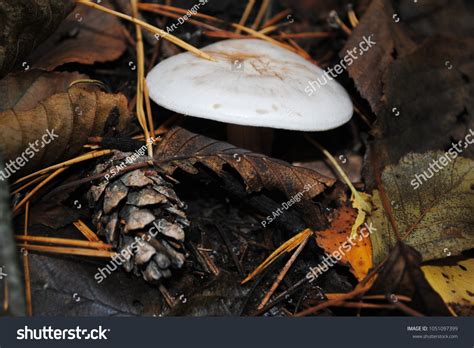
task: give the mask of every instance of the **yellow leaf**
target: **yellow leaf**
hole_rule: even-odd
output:
[[[350,186],[353,193],[351,199],[353,209],[354,207],[358,212],[357,217],[352,227],[351,234],[351,238],[356,238],[358,229],[365,221],[366,215],[371,213],[372,207],[370,201],[371,196],[367,193],[359,192],[351,185]]]
[[[474,259],[470,259],[461,261],[454,265],[440,266],[426,265],[428,266],[421,266],[426,278],[435,291],[440,295],[445,303],[455,312],[460,315],[473,315],[474,311]]]

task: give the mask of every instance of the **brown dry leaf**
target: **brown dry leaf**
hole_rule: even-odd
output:
[[[79,84],[67,90],[67,85],[82,75],[74,73],[39,73],[32,71],[27,73],[13,74],[0,81],[0,91],[6,90],[7,86],[16,86],[6,94],[2,93],[2,104],[7,105],[9,109],[0,109],[0,143],[6,162],[22,158],[21,162],[26,162],[21,171],[16,170],[15,174],[24,174],[39,166],[45,167],[67,157],[71,157],[79,153],[89,137],[107,134],[114,135],[117,131],[124,130],[130,119],[125,96],[118,94],[110,94],[89,88],[84,84]],[[43,135],[45,141],[52,140],[48,145],[43,146]]]
[[[412,299],[409,305],[409,307],[425,315],[438,316],[451,316],[451,313],[443,301],[439,294],[435,292],[426,279],[421,268],[421,255],[414,249],[402,242],[398,242],[392,251],[370,290],[370,294],[384,294],[390,302],[398,303],[396,294],[408,296]]]
[[[116,17],[82,5],[78,5],[61,24],[57,30],[42,44],[36,49],[28,59],[31,63],[33,67],[48,70],[52,70],[61,65],[68,63],[92,64],[98,62],[105,62],[114,60],[121,56],[126,48],[126,40],[123,27],[120,22]],[[100,4],[110,7],[108,1],[104,1]]]
[[[468,130],[474,128],[474,63],[474,41],[471,32],[473,7],[456,1],[437,0],[433,2],[420,4],[405,2],[403,6],[398,2],[387,0],[374,0],[362,17],[359,25],[354,31],[340,55],[347,55],[346,51],[358,46],[367,37],[372,35],[376,44],[347,67],[348,71],[362,97],[366,99],[377,116],[377,122],[373,130],[375,140],[370,149],[374,155],[372,166],[379,172],[388,164],[397,163],[399,159],[409,152],[425,152],[431,150],[445,150],[466,135]],[[465,150],[464,156],[474,156],[474,147]],[[434,17],[442,19],[443,28],[439,27]],[[420,11],[417,16],[413,15],[416,11]],[[461,30],[450,29],[456,27]]]
[[[56,0],[29,0],[28,2],[16,1],[1,1],[0,7],[0,78],[7,74],[16,64],[21,63],[23,69],[27,69],[30,67],[28,61],[22,62],[37,45],[48,37],[48,35],[54,31],[62,20],[66,17],[67,13],[72,10],[74,6],[72,1]]]
[[[166,173],[171,174],[178,168],[195,175],[199,170],[194,165],[201,164],[210,169],[222,178],[230,174],[229,167],[236,171],[241,177],[246,187],[247,193],[257,192],[263,189],[280,191],[290,200],[294,201],[290,205],[295,204],[305,212],[309,221],[315,222],[321,214],[318,207],[312,202],[312,198],[321,193],[328,187],[332,186],[335,180],[323,176],[316,172],[306,168],[296,167],[286,162],[242,149],[237,148],[230,144],[211,139],[201,135],[195,134],[184,129],[177,127],[170,130],[163,139],[155,158]]]
[[[355,60],[352,65],[348,65],[348,73],[354,80],[356,86],[363,98],[367,99],[373,110],[376,113],[380,111],[384,104],[383,102],[384,92],[383,88],[386,71],[395,60],[395,59],[415,49],[415,44],[406,34],[402,23],[395,21],[394,16],[395,12],[389,0],[374,0],[362,17],[359,24],[355,29],[340,54],[342,57],[348,54],[347,50],[351,50],[355,47],[359,48],[359,43],[364,41],[364,37],[368,37],[373,35],[372,40],[377,43],[366,52]]]
[[[362,280],[367,275],[369,270],[373,267],[372,258],[372,246],[370,238],[359,238],[363,236],[359,234],[357,238],[353,241],[355,245],[351,246],[348,241],[351,234],[351,230],[357,215],[357,211],[353,208],[349,207],[342,207],[336,211],[329,229],[316,232],[316,240],[318,245],[325,250],[328,254],[332,254],[337,250],[342,256],[340,263],[351,265],[351,272],[355,275],[358,280]]]

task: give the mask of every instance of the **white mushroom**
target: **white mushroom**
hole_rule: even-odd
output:
[[[259,132],[255,127],[261,127],[305,131],[322,131],[335,128],[345,123],[351,118],[353,109],[350,98],[342,86],[332,79],[311,93],[307,93],[309,82],[324,77],[324,71],[293,52],[262,40],[254,39],[235,39],[217,42],[201,49],[212,56],[217,62],[202,59],[190,53],[182,53],[161,62],[146,76],[151,98],[158,104],[181,114],[250,127],[228,127],[229,141],[235,145],[252,149]]]

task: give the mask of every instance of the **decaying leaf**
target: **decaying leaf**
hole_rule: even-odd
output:
[[[32,67],[48,70],[52,70],[56,67],[68,63],[73,63],[90,64],[115,60],[122,55],[126,48],[126,40],[123,27],[118,19],[114,16],[109,15],[102,12],[82,5],[78,5],[61,24],[56,31],[35,50],[27,60],[32,63]],[[107,1],[102,1],[101,5],[110,6]]]
[[[348,67],[348,71],[362,97],[366,99],[377,116],[377,122],[373,130],[376,139],[369,150],[376,154],[376,163],[372,163],[379,171],[388,164],[396,164],[401,157],[410,152],[424,152],[432,150],[442,150],[450,146],[452,141],[459,141],[474,125],[474,67],[472,63],[474,56],[474,41],[471,37],[454,35],[458,30],[446,30],[448,26],[457,27],[457,14],[455,22],[449,16],[450,25],[447,24],[447,13],[457,13],[464,8],[472,19],[472,6],[466,6],[457,1],[438,0],[437,4],[425,5],[424,10],[417,16],[413,16],[417,4],[405,4],[403,15],[398,9],[398,2],[387,0],[376,0],[371,3],[340,55],[344,56],[366,38],[371,35],[376,43]],[[432,18],[433,13],[442,14],[444,29],[437,27],[438,23]],[[470,26],[463,14],[462,33],[467,33]],[[464,155],[468,157],[474,155],[474,148],[468,148]],[[413,19],[405,16],[410,11]]]
[[[459,315],[470,316],[474,315],[474,259],[467,259],[451,265],[437,266],[439,265],[430,265],[422,266],[422,270],[426,278],[435,291],[439,294],[447,305],[455,312]]]
[[[28,61],[23,62],[31,51],[42,41],[46,39],[57,27],[59,24],[74,7],[74,1],[54,0],[30,0],[26,3],[21,1],[7,1],[0,2],[0,78],[7,74],[14,66],[15,64],[22,63],[22,69],[29,69],[30,65]]]
[[[8,86],[18,86],[8,89],[9,93],[2,93],[2,105],[6,105],[8,109],[0,109],[0,142],[6,162],[21,157],[24,166],[14,174],[29,172],[40,164],[44,167],[67,157],[71,157],[78,153],[87,142],[87,137],[105,134],[113,134],[118,130],[124,130],[130,119],[127,108],[127,100],[122,94],[109,94],[87,86],[83,84],[76,85],[68,89],[69,83],[77,79],[80,75],[65,73],[38,73],[33,71],[27,73],[10,75],[0,82],[0,91],[6,91]]]
[[[446,154],[439,152],[431,152],[424,154],[410,154],[401,159],[397,166],[388,166],[382,174],[382,180],[400,236],[406,243],[420,252],[424,261],[442,258],[452,255],[458,255],[463,251],[474,247],[474,193],[472,185],[474,181],[474,161],[463,157],[458,157],[436,173],[430,168],[430,164]],[[374,254],[374,262],[379,264],[396,242],[396,237],[388,218],[383,208],[379,191],[375,190],[373,194],[373,203],[375,207],[371,219],[378,232],[371,235]],[[425,182],[422,177],[431,174],[432,178]],[[421,180],[422,184],[415,188],[419,182],[416,178]]]
[[[348,55],[347,52],[359,47],[359,43],[364,41],[364,37],[368,37],[373,35],[372,39],[376,44],[372,47],[360,57],[353,61],[353,64],[348,65],[348,73],[354,80],[356,86],[363,98],[367,99],[374,112],[377,113],[381,110],[384,104],[384,92],[383,88],[386,71],[395,62],[395,57],[403,55],[411,51],[415,48],[415,44],[405,33],[403,24],[399,22],[395,22],[393,16],[395,12],[389,0],[373,0],[370,5],[362,17],[359,24],[355,29],[340,54],[342,56]]]
[[[42,255],[30,253],[31,280],[33,309],[33,314],[40,316],[101,316],[105,317],[126,316],[158,316],[161,312],[161,297],[157,295],[157,290],[144,282],[138,281],[131,281],[127,275],[119,270],[115,271],[99,286],[93,276],[102,268],[106,266],[102,263],[94,262],[89,259],[81,260],[75,259],[71,260],[60,256]]]
[[[249,194],[265,189],[281,191],[293,205],[301,206],[306,213],[314,218],[320,214],[318,209],[311,199],[322,192],[328,187],[332,186],[335,180],[323,176],[307,168],[296,167],[286,162],[242,149],[237,148],[227,143],[217,141],[204,136],[192,133],[182,128],[176,127],[169,131],[161,142],[155,158],[166,173],[171,174],[178,168],[195,175],[198,171],[195,165],[201,164],[209,168],[220,177],[224,177],[230,174],[227,168],[233,168],[241,177]]]
[[[316,232],[316,240],[318,245],[325,250],[329,254],[333,254],[336,250],[341,256],[341,263],[350,265],[352,272],[358,280],[362,280],[367,275],[370,268],[372,268],[372,247],[370,238],[364,238],[358,233],[351,243],[348,242],[357,213],[353,208],[347,207],[342,207],[336,211],[329,229]]]
[[[398,302],[397,295],[402,295],[410,297],[411,301],[408,306],[413,309],[426,315],[450,316],[451,314],[439,294],[435,292],[425,278],[421,269],[421,255],[415,250],[402,242],[398,242],[391,252],[382,270],[378,275],[370,290],[371,294],[383,294],[392,302]]]

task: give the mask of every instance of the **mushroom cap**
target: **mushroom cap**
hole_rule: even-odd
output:
[[[333,79],[327,76],[323,70],[295,53],[265,41],[256,39],[233,39],[217,42],[201,49],[212,56],[217,62],[210,61],[200,58],[189,52],[176,55],[161,62],[146,76],[151,99],[163,107],[182,114],[239,125],[307,131],[321,131],[335,128],[347,122],[352,117],[353,107],[350,98],[344,88]],[[315,81],[319,79],[320,86],[315,89],[310,97],[308,91],[310,81]]]

